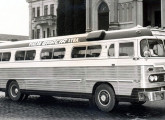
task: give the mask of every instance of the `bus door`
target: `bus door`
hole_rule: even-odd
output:
[[[140,68],[137,64],[138,57],[137,56],[137,40],[133,39],[135,40],[128,40],[119,41],[118,46],[117,53],[117,65],[116,63],[117,72],[116,74],[118,82],[118,91],[119,95],[131,95],[132,91],[132,89],[137,87],[139,83],[137,81],[141,80],[140,79],[140,75],[139,77],[140,72]]]

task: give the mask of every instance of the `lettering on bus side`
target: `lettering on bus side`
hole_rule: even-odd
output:
[[[28,43],[30,44],[28,45],[32,47],[33,46],[41,46],[42,45],[42,41],[37,41],[35,42]]]
[[[79,42],[79,38],[66,38],[68,39],[63,39],[53,40],[41,41],[37,41],[29,43],[29,47],[38,46],[42,46],[53,45],[62,44],[71,43],[75,43]]]

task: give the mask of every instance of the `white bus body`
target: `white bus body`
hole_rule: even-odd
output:
[[[142,104],[148,101],[162,100],[165,99],[165,58],[163,53],[162,56],[155,56],[153,57],[149,56],[149,50],[143,57],[141,52],[142,40],[148,42],[148,47],[152,43],[157,42],[154,40],[164,40],[164,37],[156,37],[151,35],[147,36],[143,35],[140,36],[120,38],[120,34],[112,39],[102,39],[101,37],[105,38],[108,32],[101,31],[105,34],[103,37],[101,32],[95,32],[87,34],[49,38],[41,40],[32,40],[16,42],[4,43],[0,43],[0,90],[5,92],[12,100],[17,101],[21,100],[28,95],[44,95],[59,96],[76,97],[93,99],[100,110],[107,111],[111,111],[115,106],[117,102],[124,101],[138,104]],[[79,50],[79,54],[75,53],[77,56],[81,53],[80,57],[75,58],[73,51],[74,48]],[[89,41],[80,42],[80,39],[89,39]],[[121,53],[121,51],[128,52],[129,56],[124,53]],[[125,30],[123,34],[130,34]],[[28,59],[27,55],[34,57]],[[139,29],[134,29],[141,34]],[[100,37],[96,38],[95,39],[95,35]],[[53,52],[48,52],[53,49]],[[49,55],[54,57],[49,58]],[[97,55],[95,57],[91,55]]]

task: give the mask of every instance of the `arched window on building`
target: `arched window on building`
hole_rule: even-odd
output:
[[[98,10],[98,29],[101,30],[101,29],[104,30],[108,30],[109,26],[109,10],[108,5],[104,2],[103,2],[99,5]]]

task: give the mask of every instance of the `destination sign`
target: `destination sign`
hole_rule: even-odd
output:
[[[29,43],[29,47],[38,46],[42,46],[53,45],[62,44],[71,43],[75,43],[79,42],[79,38],[67,38],[65,39],[60,39],[52,40],[38,41],[31,42]]]

